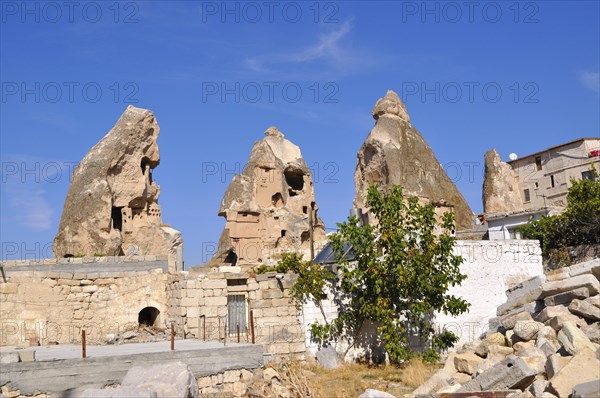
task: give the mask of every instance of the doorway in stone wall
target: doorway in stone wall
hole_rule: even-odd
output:
[[[139,326],[156,326],[159,318],[160,312],[157,308],[149,306],[142,309],[138,314],[138,322]]]

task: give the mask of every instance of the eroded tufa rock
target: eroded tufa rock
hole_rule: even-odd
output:
[[[485,172],[483,186],[483,204],[485,213],[496,213],[517,211],[522,209],[523,204],[521,199],[516,176],[511,166],[502,161],[497,151],[494,149],[489,151],[484,155],[485,163]]]
[[[266,137],[254,144],[247,164],[242,174],[235,175],[225,193],[218,214],[226,218],[226,224],[220,239],[218,251],[210,262],[210,266],[225,265],[236,265],[249,267],[261,264],[273,264],[285,252],[298,252],[304,254],[304,259],[310,259],[310,243],[311,217],[315,252],[326,240],[323,223],[318,217],[311,172],[303,158],[299,148],[284,137],[277,127],[271,127],[265,131]]]
[[[106,255],[169,255],[169,263],[173,266],[181,266],[182,239],[180,232],[162,223],[161,209],[158,203],[160,188],[152,179],[152,170],[159,165],[160,160],[157,142],[160,128],[152,111],[129,106],[106,136],[89,151],[74,171],[65,202],[58,232],[54,240],[53,247],[55,257]]]
[[[358,153],[355,174],[356,195],[354,201],[354,207],[365,209],[367,191],[370,184],[378,184],[386,189],[394,185],[401,185],[407,195],[421,197],[435,205],[438,215],[446,211],[453,211],[456,216],[456,226],[458,230],[473,229],[475,216],[462,195],[448,176],[423,137],[410,123],[410,119],[403,103],[395,92],[389,90],[385,97],[378,100],[372,112],[376,123]]]

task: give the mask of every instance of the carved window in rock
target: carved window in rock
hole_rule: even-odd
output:
[[[297,196],[298,192],[303,190],[304,186],[304,173],[299,169],[288,167],[284,172],[285,181],[289,187],[289,196]]]
[[[117,230],[122,231],[123,219],[122,215],[122,211],[123,207],[114,207],[113,205],[111,212],[111,224],[113,229]]]

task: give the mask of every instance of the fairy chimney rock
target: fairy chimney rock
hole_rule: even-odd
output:
[[[148,110],[129,106],[111,130],[85,156],[74,171],[65,202],[58,232],[54,240],[53,247],[55,257],[111,255],[169,255],[170,270],[182,269],[182,240],[180,232],[162,223],[161,209],[158,203],[160,188],[152,178],[152,170],[159,165],[160,159],[157,142],[159,126],[153,113]]]
[[[404,104],[396,93],[390,90],[384,97],[378,100],[372,112],[376,123],[358,153],[354,179],[356,188],[354,207],[365,209],[367,191],[370,184],[378,184],[386,189],[394,185],[401,185],[407,195],[425,198],[436,206],[455,213],[457,230],[467,230],[473,228],[475,216],[462,195],[448,176],[432,150],[419,132],[411,125],[409,116]]]
[[[515,173],[512,168],[508,163],[502,161],[496,149],[485,152],[484,158],[485,162],[485,170],[483,186],[483,202],[484,212],[488,214],[495,213],[511,212],[522,210],[523,206]]]
[[[242,173],[234,176],[223,197],[218,215],[225,217],[226,224],[221,236],[217,252],[209,263],[211,265],[236,265],[249,269],[259,264],[274,264],[286,252],[299,252],[309,259],[311,250],[310,241],[312,223],[313,247],[315,251],[326,242],[324,226],[317,214],[318,208],[315,198],[312,175],[298,147],[288,140],[284,136],[276,127],[271,127],[265,131],[266,137],[254,144],[247,164]]]

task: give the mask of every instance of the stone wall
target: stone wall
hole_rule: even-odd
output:
[[[468,312],[457,317],[440,314],[436,316],[437,327],[449,329],[459,336],[461,343],[477,340],[488,328],[488,321],[495,316],[497,307],[507,300],[505,291],[526,280],[543,274],[543,266],[539,242],[534,240],[504,240],[500,241],[458,241],[455,250],[465,259],[460,269],[468,276],[461,286],[450,287],[449,293],[466,299],[471,305]]]
[[[255,342],[264,346],[266,352],[273,355],[303,355],[305,351],[305,342],[302,316],[298,314],[290,295],[290,289],[293,284],[293,274],[279,274],[280,279],[273,273],[259,275],[237,272],[204,272],[181,273],[171,278],[167,286],[168,307],[167,322],[174,320],[178,333],[183,333],[186,338],[196,338],[209,341],[237,342],[237,325],[229,327],[229,304],[230,296],[243,296],[244,306],[242,319],[238,319],[240,327],[240,342],[251,342],[250,317],[252,312]]]
[[[154,307],[164,314],[167,308],[166,282],[168,276],[159,268],[151,270],[105,271],[84,272],[76,271],[53,271],[49,269],[45,271],[12,271],[6,268],[7,282],[0,284],[0,345],[21,345],[58,343],[62,344],[79,342],[82,328],[86,330],[88,344],[102,344],[107,334],[118,333],[137,328],[139,311],[147,307]],[[156,322],[160,325],[160,315]]]
[[[458,240],[455,247],[455,252],[465,258],[460,270],[468,276],[461,286],[451,287],[449,293],[466,299],[471,305],[468,312],[457,317],[448,316],[443,314],[437,314],[434,322],[437,328],[447,328],[459,336],[461,343],[476,340],[483,333],[487,331],[489,320],[496,316],[496,308],[506,300],[505,291],[525,280],[543,274],[541,251],[538,241],[521,240],[486,241],[464,240]],[[310,340],[310,324],[317,322],[323,322],[323,316],[320,310],[312,303],[308,303],[303,306],[304,324],[307,350],[315,356],[319,346]],[[334,319],[337,315],[337,309],[329,293],[328,299],[321,301],[328,320]],[[339,352],[343,352],[346,346],[343,342],[338,342],[335,349]],[[346,358],[361,356],[360,352],[351,350]]]

